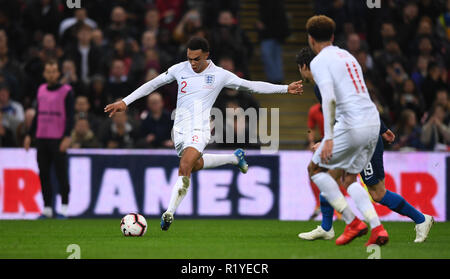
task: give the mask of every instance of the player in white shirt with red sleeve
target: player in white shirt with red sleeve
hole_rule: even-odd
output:
[[[330,18],[322,15],[312,17],[307,21],[308,42],[316,56],[311,62],[310,66],[313,77],[321,92],[324,118],[324,138],[316,151],[308,168],[311,179],[318,187],[325,198],[342,216],[347,225],[343,234],[335,240],[337,245],[347,244],[355,238],[367,233],[367,226],[356,217],[348,205],[336,182],[336,178],[342,175],[343,186],[349,190],[357,183],[357,175],[368,165],[376,147],[380,127],[379,114],[376,107],[370,99],[361,68],[356,59],[347,51],[331,45],[334,38],[335,22]],[[370,238],[366,245],[374,244],[383,245],[388,242],[388,234],[381,224],[368,194],[362,195],[351,195],[357,206],[372,229]]]
[[[193,171],[221,166],[227,164],[237,165],[243,173],[247,172],[248,166],[244,158],[244,153],[243,149],[238,149],[232,154],[201,154],[210,140],[210,111],[218,95],[224,87],[256,93],[268,94],[279,93],[301,94],[304,90],[300,80],[289,85],[277,85],[265,82],[245,80],[228,71],[216,66],[212,61],[208,60],[209,52],[209,44],[205,39],[194,37],[187,44],[187,61],[176,64],[169,68],[167,72],[161,74],[152,80],[144,84],[122,100],[106,106],[105,110],[111,118],[114,113],[126,110],[127,106],[136,100],[145,96],[162,86],[176,80],[178,84],[178,90],[177,105],[173,130],[175,148],[180,158],[179,176],[172,191],[168,209],[161,217],[161,230],[168,230],[174,219],[173,215],[186,194],[190,184],[190,176]]]

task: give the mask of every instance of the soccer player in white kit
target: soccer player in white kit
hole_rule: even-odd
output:
[[[330,204],[340,213],[347,224],[343,234],[337,238],[336,245],[346,244],[367,232],[367,226],[354,215],[341,192],[335,179],[342,175],[343,186],[348,189],[357,182],[357,176],[368,164],[374,152],[377,143],[380,126],[379,114],[374,104],[370,99],[361,68],[356,59],[347,51],[332,45],[334,38],[335,22],[327,16],[312,16],[307,22],[308,43],[316,56],[311,62],[310,66],[313,77],[320,90],[322,97],[322,106],[324,117],[324,137],[319,147],[315,152],[308,168],[310,177]],[[375,244],[382,245],[386,244],[389,238],[379,219],[374,207],[367,194],[351,195],[357,206],[372,229],[370,238],[366,245]]]
[[[172,66],[164,73],[144,84],[122,100],[106,106],[105,110],[111,118],[114,113],[126,110],[127,106],[136,100],[149,94],[164,85],[176,80],[178,84],[178,92],[177,105],[173,130],[175,148],[180,158],[179,175],[175,185],[172,190],[168,208],[161,218],[161,230],[168,230],[173,220],[175,211],[186,194],[190,184],[190,178],[191,172],[221,166],[227,164],[237,165],[244,174],[248,171],[248,165],[244,158],[244,153],[243,149],[238,149],[232,154],[201,154],[210,140],[210,111],[218,95],[224,87],[233,89],[265,94],[280,93],[301,94],[303,90],[302,81],[293,82],[289,85],[277,85],[265,82],[245,80],[226,70],[217,66],[209,59],[209,45],[206,39],[194,37],[187,44],[187,60]]]

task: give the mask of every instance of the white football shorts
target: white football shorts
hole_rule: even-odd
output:
[[[199,151],[202,154],[205,148],[209,142],[211,137],[211,132],[209,128],[188,130],[184,129],[173,129],[173,139],[175,148],[179,157],[181,157],[184,149],[188,147],[192,147]]]
[[[379,135],[379,126],[370,126],[366,127],[362,127],[349,129],[335,129],[334,131],[332,157],[327,164],[323,163],[320,157],[324,142],[323,140],[313,155],[312,160],[313,162],[321,167],[328,169],[342,169],[351,174],[358,174],[367,166],[371,159],[375,150]]]

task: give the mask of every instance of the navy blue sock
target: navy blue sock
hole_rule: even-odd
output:
[[[325,198],[321,195],[320,196],[320,206],[322,214],[322,222],[321,226],[325,231],[329,231],[332,227],[334,211],[334,209]]]
[[[379,203],[386,206],[390,209],[402,215],[407,216],[413,220],[417,225],[425,221],[424,215],[410,204],[401,196],[396,193],[387,190],[385,195]]]

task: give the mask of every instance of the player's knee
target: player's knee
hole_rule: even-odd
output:
[[[308,169],[309,176],[311,177],[320,172],[320,167],[312,162],[309,163],[311,164],[309,164],[307,169]]]
[[[192,166],[189,163],[185,162],[180,162],[179,171],[179,176],[187,176],[189,177],[192,170]]]
[[[374,187],[369,187],[369,193],[374,201],[379,203],[382,200],[386,193],[386,189],[384,187],[372,188]]]
[[[353,183],[357,181],[357,175],[353,174],[347,174],[344,179],[343,181],[343,185],[342,186],[346,188],[347,188]]]

